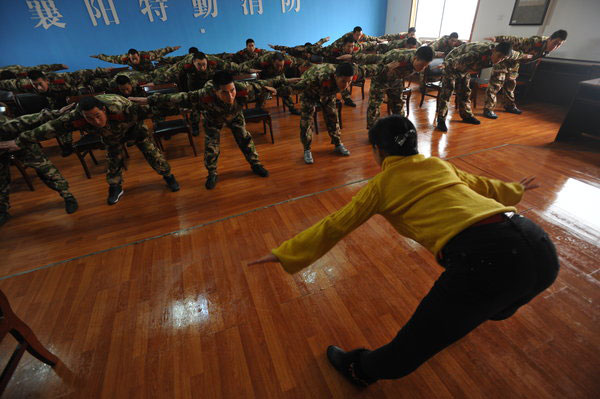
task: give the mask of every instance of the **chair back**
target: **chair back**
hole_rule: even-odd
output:
[[[22,93],[14,95],[15,101],[18,109],[21,114],[28,114],[37,113],[41,111],[42,109],[50,107],[48,99],[45,97],[37,94],[31,93]]]
[[[167,83],[165,84],[161,84],[149,86],[143,86],[145,92],[147,96],[154,94],[170,94],[179,92],[178,87],[176,83]]]

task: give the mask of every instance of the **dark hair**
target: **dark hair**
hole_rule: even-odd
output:
[[[283,53],[279,52],[275,52],[272,57],[272,61],[285,61],[285,57],[284,57]]]
[[[459,39],[457,38],[459,37],[457,32],[453,32],[448,36],[451,38]]]
[[[418,144],[416,128],[410,120],[400,115],[393,115],[379,119],[376,123],[368,132],[369,140],[370,144],[377,147],[387,155],[393,155],[408,156],[418,154]]]
[[[28,78],[34,81],[40,78],[47,80],[47,79],[43,72],[39,70],[35,69],[36,70],[30,70],[27,74]]]
[[[307,42],[303,45],[306,46],[312,46],[312,43],[308,42]]]
[[[427,62],[431,62],[433,59],[434,53],[433,49],[429,46],[422,46],[416,50],[415,56],[419,59]]]
[[[358,26],[355,26],[353,30],[353,32],[362,32],[363,28],[362,30],[362,27]]]
[[[246,45],[248,45],[250,43],[255,43],[255,42],[252,38],[248,38],[246,41]]]
[[[215,87],[218,88],[222,86],[227,85],[233,82],[233,75],[230,73],[226,71],[217,71],[214,76],[212,80]]]
[[[196,53],[200,51],[199,50],[197,47],[190,47],[188,50],[188,54]]]
[[[566,30],[562,30],[562,29],[554,32],[550,37],[550,39],[560,38],[563,41],[567,39],[567,35],[568,35]]]
[[[416,38],[412,37],[409,37],[408,39],[407,37],[406,44],[411,45],[416,45],[417,43],[417,42]]]
[[[13,72],[9,70],[4,70],[0,72],[0,80],[16,79],[17,77],[17,75]]]
[[[197,59],[201,60],[203,59],[207,59],[207,55],[206,57],[205,53],[199,51],[193,54],[192,60],[197,60]]]
[[[336,68],[335,75],[338,76],[345,77],[354,76],[355,72],[354,65],[346,62],[347,63],[342,63],[337,66]]]
[[[357,41],[351,36],[347,37],[346,37],[343,42],[344,45],[348,43],[354,43]]]
[[[115,79],[117,85],[124,85],[130,83],[131,83],[131,81],[129,77],[125,75],[117,75]]]
[[[411,27],[408,29],[408,33],[412,33],[415,32],[416,34],[416,29],[415,27]]]
[[[132,48],[128,50],[128,54],[130,55],[135,54],[139,54],[139,53],[136,49]]]
[[[78,108],[82,111],[88,111],[96,107],[99,109],[105,109],[105,104],[100,101],[100,100],[93,96],[88,96],[81,99],[78,104]]]
[[[507,56],[509,56],[511,54],[512,50],[512,44],[509,42],[501,42],[497,44],[494,49],[499,52]]]

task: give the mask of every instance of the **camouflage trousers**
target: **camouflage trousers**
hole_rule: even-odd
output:
[[[149,132],[148,128],[142,123],[135,126],[127,133],[124,141],[128,141],[133,142],[142,153],[150,166],[160,175],[166,176],[171,174],[171,169],[163,154],[157,147]],[[106,176],[108,184],[122,184],[123,180],[122,175],[122,171],[124,164],[123,144],[120,142],[105,142],[107,149],[108,168]]]
[[[437,102],[437,118],[445,119],[448,112],[448,105],[455,88],[456,90],[457,101],[460,115],[463,119],[469,117],[473,117],[473,113],[471,109],[471,102],[470,98],[471,94],[470,81],[470,76],[468,72],[457,72],[446,69],[443,73],[441,81],[441,87]]]
[[[72,147],[73,145],[73,134],[72,132],[68,132],[63,134],[62,134],[57,138],[62,148],[63,147]]]
[[[331,139],[331,143],[337,146],[341,143],[341,136],[337,110],[336,103],[336,96],[322,97],[318,100],[311,97],[307,97],[302,93],[300,99],[301,103],[300,138],[305,150],[310,150],[312,141],[312,137],[314,126],[314,114],[316,111],[316,106],[320,105],[322,109],[328,132]]]
[[[351,97],[350,89],[349,88],[344,90],[341,93],[342,100],[345,102],[348,101],[353,101]]]
[[[247,131],[243,114],[240,112],[229,121],[223,120],[216,121],[204,114],[204,119],[205,140],[204,163],[209,175],[216,175],[218,159],[220,154],[220,132],[225,124],[229,127],[234,137],[237,144],[247,161],[251,165],[260,165],[259,158],[251,134]]]
[[[46,184],[49,188],[58,192],[63,198],[73,196],[68,190],[68,183],[55,166],[47,157],[38,144],[30,144],[27,148],[12,153],[4,152],[0,152],[0,212],[6,212],[9,208],[9,195],[11,178],[10,169],[10,153],[18,159],[26,166],[34,169],[44,184]]]
[[[367,129],[370,129],[380,117],[380,107],[384,100],[384,96],[387,94],[389,107],[393,114],[398,114],[402,116],[406,116],[405,107],[405,100],[402,94],[402,88],[387,89],[373,80],[371,86],[369,93],[369,102],[367,112]],[[403,88],[403,83],[399,85]]]
[[[515,97],[514,92],[517,84],[516,80],[518,76],[519,65],[518,61],[506,60],[494,66],[490,78],[488,87],[486,90],[486,95],[484,109],[492,110],[496,107],[498,93],[504,97],[504,103],[505,107],[515,107]]]

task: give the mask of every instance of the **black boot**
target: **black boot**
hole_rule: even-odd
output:
[[[345,99],[344,102],[345,105],[348,106],[352,107],[356,107],[356,106],[355,102],[351,99]]]
[[[10,218],[11,217],[10,215],[7,211],[4,211],[0,212],[0,226],[4,225]]]
[[[120,184],[110,184],[109,187],[109,193],[107,201],[108,205],[112,205],[117,203],[124,192]]]
[[[476,125],[479,125],[481,122],[473,116],[469,116],[467,117],[462,119],[463,121],[463,122]]]
[[[78,203],[74,196],[73,195],[69,195],[69,196],[64,197],[65,205],[65,209],[67,214],[71,214],[77,211],[78,207]]]
[[[438,118],[437,121],[437,129],[443,132],[447,132],[448,130],[447,126],[445,122],[445,119],[441,118]]]
[[[192,127],[192,136],[196,137],[199,136],[200,132],[199,131],[199,126],[195,125],[193,126]]]
[[[205,184],[206,189],[210,190],[214,188],[216,186],[217,180],[217,175],[215,174],[209,174],[207,177]]]
[[[358,349],[347,352],[336,346],[329,346],[327,349],[327,357],[333,367],[352,383],[360,387],[366,387],[378,380],[374,379],[366,375],[360,368],[360,354],[368,350],[364,349]]]
[[[74,148],[73,148],[72,144],[64,144],[62,148],[61,156],[64,157],[66,157],[70,155],[74,152]]]
[[[167,184],[168,187],[174,192],[179,191],[180,187],[173,174],[171,174],[167,176],[163,176],[163,178]]]
[[[267,177],[269,176],[269,172],[260,164],[255,164],[251,166],[253,173],[254,173],[262,177]]]
[[[514,114],[522,114],[522,111],[515,106],[511,106],[509,107],[505,107],[506,112]]]
[[[498,117],[498,115],[493,112],[494,111],[488,109],[484,109],[483,116],[490,119],[497,119]]]
[[[291,114],[296,115],[301,115],[300,111],[294,107],[288,107]]]

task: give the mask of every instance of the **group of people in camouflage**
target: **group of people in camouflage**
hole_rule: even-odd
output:
[[[386,97],[392,113],[405,116],[405,91],[407,78],[426,69],[434,57],[444,58],[440,92],[437,104],[437,129],[447,131],[446,120],[449,98],[456,89],[460,116],[465,123],[479,124],[470,107],[470,75],[488,67],[493,67],[485,102],[484,116],[493,119],[498,117],[494,112],[498,93],[504,95],[506,112],[522,113],[515,105],[514,92],[520,63],[534,61],[559,47],[566,38],[567,32],[561,29],[549,37],[537,36],[526,38],[507,36],[489,37],[486,42],[462,43],[455,32],[425,45],[417,41],[414,27],[407,32],[376,37],[365,35],[358,26],[329,45],[323,46],[330,38],[293,47],[269,44],[274,51],[258,49],[252,39],[246,40],[246,48],[235,53],[205,54],[192,46],[186,55],[171,57],[166,56],[181,47],[168,47],[148,52],[131,49],[125,54],[112,56],[101,54],[92,57],[132,68],[125,71],[108,68],[87,69],[69,73],[53,73],[68,66],[59,64],[24,67],[14,65],[0,68],[0,90],[35,93],[47,98],[51,110],[12,118],[3,113],[0,117],[0,226],[8,220],[10,173],[10,162],[16,158],[36,170],[43,182],[63,197],[67,213],[74,213],[79,205],[68,189],[68,183],[44,153],[39,142],[57,137],[65,157],[73,152],[73,131],[98,134],[106,147],[108,163],[107,180],[109,186],[108,205],[117,204],[122,194],[123,144],[136,144],[153,170],[162,175],[170,191],[179,191],[179,186],[164,155],[158,148],[144,120],[187,109],[191,109],[190,120],[194,135],[199,135],[199,125],[202,118],[205,136],[204,163],[208,173],[204,187],[211,190],[217,185],[217,164],[220,152],[220,131],[225,125],[231,130],[240,149],[255,174],[265,178],[270,174],[261,163],[251,135],[246,129],[243,108],[246,103],[255,101],[260,109],[269,96],[279,95],[290,112],[300,116],[300,137],[305,164],[315,163],[311,150],[314,112],[322,108],[331,142],[337,155],[347,156],[351,153],[342,143],[337,107],[337,93],[341,94],[344,105],[356,107],[348,92],[352,82],[371,78],[367,114],[367,129],[371,128],[379,117],[381,104]],[[146,97],[144,88],[163,83],[177,83],[180,93],[156,94]],[[76,104],[67,105],[67,98],[83,94],[82,87],[93,93],[111,93],[85,96]],[[235,80],[236,75],[260,74],[260,80]],[[296,109],[291,97],[293,93],[300,94],[300,110]]]

